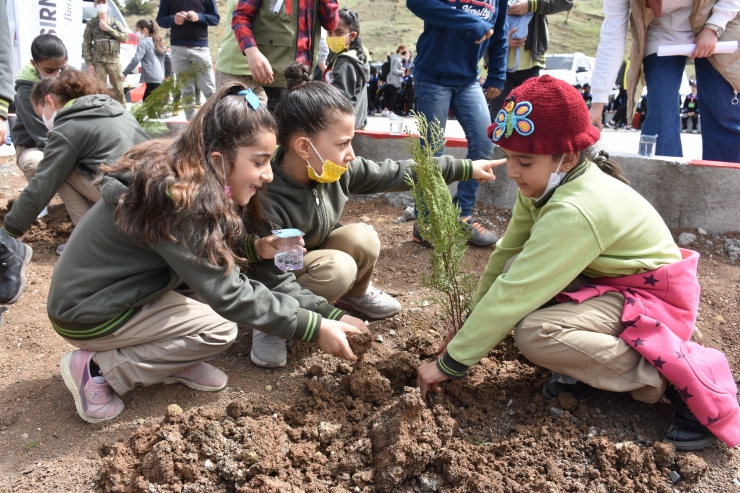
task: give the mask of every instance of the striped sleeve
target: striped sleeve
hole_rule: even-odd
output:
[[[437,360],[437,366],[444,374],[454,379],[460,379],[466,376],[469,367],[455,360],[446,352],[442,357]]]
[[[299,308],[297,312],[297,323],[295,333],[294,331],[293,339],[305,342],[312,342],[317,339],[322,319],[320,314]]]
[[[263,0],[239,0],[232,16],[231,25],[242,52],[248,48],[257,46],[254,35],[253,28],[253,22],[258,10],[261,6]]]

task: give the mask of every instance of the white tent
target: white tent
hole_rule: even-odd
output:
[[[15,74],[31,60],[31,44],[34,38],[41,34],[53,34],[61,38],[67,48],[70,66],[80,68],[82,59],[81,55],[82,35],[84,27],[82,20],[82,8],[83,0],[0,0],[6,1],[10,31],[13,43],[13,69]]]

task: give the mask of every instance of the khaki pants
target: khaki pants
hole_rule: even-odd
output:
[[[323,244],[305,254],[303,269],[294,272],[298,282],[305,288],[326,299],[331,304],[346,293],[355,296],[363,296],[370,285],[376,262],[380,252],[380,242],[376,232],[372,226],[362,223],[343,226],[331,232]]]
[[[634,399],[651,404],[657,402],[664,393],[667,382],[655,367],[618,336],[625,328],[621,321],[624,299],[623,294],[611,292],[578,304],[572,302],[558,303],[532,312],[517,324],[514,336],[517,347],[529,361],[553,371],[576,379],[598,389],[616,392],[631,392]],[[572,291],[589,282],[586,277],[580,276],[564,290]]]
[[[39,163],[44,157],[43,151],[35,147],[29,148],[20,146],[16,146],[17,165],[21,171],[22,171],[27,182],[30,182],[35,175],[35,170]]]
[[[239,82],[244,84],[247,88],[251,89],[258,97],[262,105],[267,105],[268,99],[263,87],[255,82],[252,76],[242,75],[236,75],[223,72],[216,70],[215,81],[216,79],[216,88],[219,89],[224,85],[231,82]]]
[[[123,88],[122,70],[119,62],[104,63],[102,62],[94,62],[95,75],[104,83],[106,83],[108,78],[112,87],[113,98],[123,105],[125,105],[125,100]]]
[[[97,352],[98,363],[106,379],[120,396],[138,385],[152,385],[190,366],[206,360],[228,349],[236,339],[238,325],[221,317],[207,305],[174,291],[170,291],[161,297],[143,306],[135,316],[113,334],[97,339],[82,341],[66,340],[71,344],[81,349]]]
[[[57,192],[64,204],[71,219],[72,224],[76,226],[81,218],[101,199],[101,195],[98,189],[93,186],[92,180],[85,175],[74,169],[66,179]]]

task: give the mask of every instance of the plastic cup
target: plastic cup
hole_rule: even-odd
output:
[[[644,156],[650,157],[654,155],[655,146],[659,135],[641,135],[640,139],[639,150],[639,155]]]
[[[303,268],[303,248],[300,243],[301,238],[305,235],[303,232],[297,229],[285,229],[281,230],[274,230],[271,232],[279,238],[279,250],[275,253],[274,263],[281,270],[286,271],[299,270]]]
[[[390,135],[404,135],[404,122],[403,118],[396,116],[392,116],[389,118],[390,124]]]

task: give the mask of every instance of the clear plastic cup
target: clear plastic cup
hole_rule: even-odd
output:
[[[393,115],[389,117],[390,125],[390,135],[404,135],[404,119],[397,116]]]
[[[641,135],[640,139],[639,150],[638,154],[642,156],[647,156],[649,157],[654,155],[655,147],[658,139],[658,135]]]
[[[297,229],[283,229],[281,230],[273,230],[272,233],[279,238],[279,250],[275,253],[274,263],[281,270],[286,271],[299,270],[303,268],[303,248],[300,243],[301,238],[305,235],[303,232]]]

